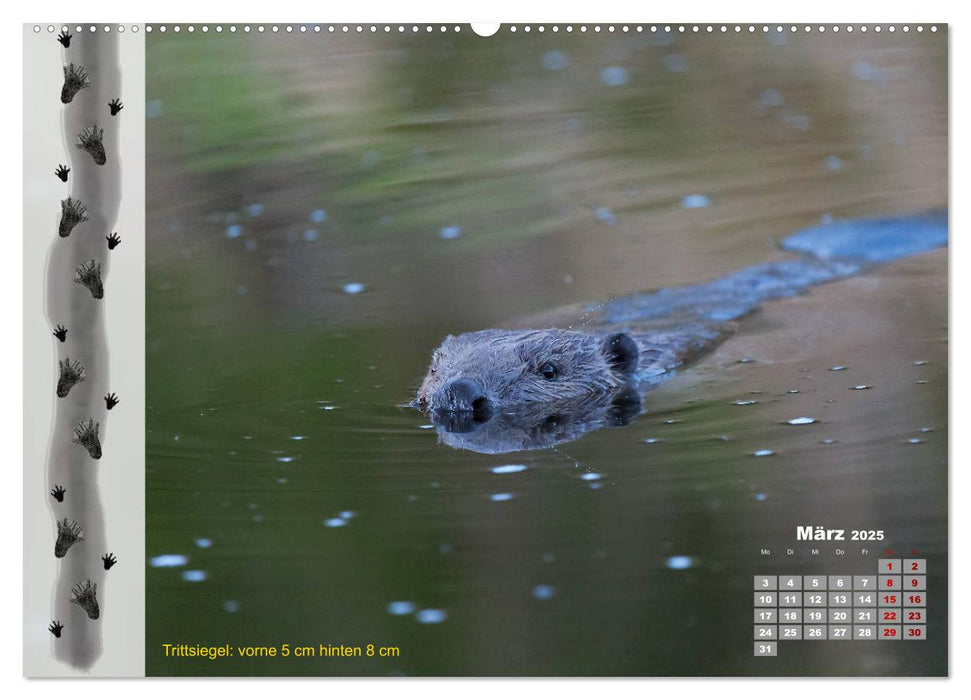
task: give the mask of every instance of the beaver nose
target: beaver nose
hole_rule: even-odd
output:
[[[440,390],[436,404],[436,410],[442,412],[465,413],[472,413],[484,420],[488,418],[491,413],[491,405],[483,387],[477,380],[466,378],[460,378],[451,381]]]

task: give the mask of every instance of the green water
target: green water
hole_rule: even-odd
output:
[[[947,253],[930,253],[766,307],[715,353],[647,397],[647,413],[626,428],[596,431],[554,450],[486,456],[440,446],[425,417],[409,408],[432,351],[446,334],[492,327],[568,304],[718,277],[746,265],[784,257],[772,241],[828,216],[883,215],[947,203],[946,36],[812,37],[504,34],[485,40],[465,30],[457,36],[151,35],[148,39],[148,556],[183,555],[182,566],[148,566],[148,673],[156,675],[917,675],[946,673],[947,461]],[[752,658],[753,574],[869,573],[885,545],[929,558],[927,642],[783,642],[775,659]],[[397,647],[396,657],[166,659],[162,644]],[[856,544],[841,557],[827,544],[815,559],[794,534],[798,524],[885,529],[888,540],[864,557]],[[422,623],[421,610],[443,611],[444,621]],[[413,604],[410,614],[390,614],[394,602]],[[496,475],[491,468],[514,464],[526,470]],[[787,425],[801,415],[818,419],[813,425]]]

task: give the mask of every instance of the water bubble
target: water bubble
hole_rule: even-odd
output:
[[[919,360],[920,361],[916,361],[912,362],[913,366],[923,366],[927,364],[927,361]]]
[[[353,295],[359,294],[365,291],[365,285],[362,283],[349,283],[344,285],[342,289],[346,294]]]
[[[247,214],[252,218],[260,216],[264,211],[264,205],[260,203],[254,203],[249,205],[246,209]]]
[[[343,527],[347,524],[346,520],[340,517],[335,517],[324,520],[323,523],[327,528],[336,528]]]
[[[347,520],[351,519],[351,518],[355,517],[356,513],[350,510],[345,510],[340,513],[340,518]]]
[[[785,102],[781,94],[777,89],[764,89],[759,98],[759,104],[763,107],[773,107],[780,106]]]
[[[587,472],[580,475],[580,479],[586,481],[595,481],[602,478],[601,474],[594,472]]]
[[[683,555],[677,555],[668,558],[666,562],[666,566],[671,569],[678,570],[682,570],[692,567],[693,561],[691,557]]]
[[[871,386],[863,384],[859,385],[857,385],[850,388],[853,390],[868,390],[872,388]]]
[[[365,166],[370,167],[376,165],[380,160],[380,155],[378,151],[372,149],[367,151],[363,154],[362,161]]]
[[[243,232],[242,226],[236,224],[232,224],[226,228],[226,236],[231,239],[237,238],[241,236]]]
[[[232,600],[228,600],[223,603],[222,607],[225,612],[230,613],[235,613],[239,611],[240,605],[238,601]]]
[[[164,104],[162,100],[156,99],[147,101],[146,106],[146,119],[152,119],[157,118],[163,115],[164,111]]]
[[[829,170],[833,171],[840,170],[843,166],[843,160],[839,157],[835,155],[829,155],[824,161],[824,167]]]
[[[555,555],[552,553],[543,553],[541,557],[541,561],[546,564],[552,564],[555,560]]]
[[[842,371],[847,369],[847,366],[837,365],[829,368],[829,371]]]
[[[208,578],[206,572],[201,570],[187,570],[182,573],[183,580],[190,582],[199,582],[204,581]]]
[[[837,442],[835,439],[829,438],[828,438],[821,440],[819,443],[827,445],[834,444]]]
[[[685,72],[688,68],[689,65],[687,59],[681,54],[673,53],[665,56],[664,61],[664,66],[667,71],[676,73]]]
[[[644,440],[643,438],[643,443],[648,444],[656,444],[661,442],[663,441],[659,438],[645,438]]]
[[[258,246],[256,239],[248,239],[245,244],[245,248],[247,252],[252,252],[256,250]]]
[[[626,68],[618,66],[611,66],[603,69],[600,73],[600,82],[604,85],[610,87],[622,86],[629,82],[629,72]]]
[[[756,501],[763,502],[767,499],[767,495],[764,493],[758,493],[753,496]]]
[[[212,544],[212,540],[207,538],[198,538],[194,541],[197,547],[204,548],[209,548]]]
[[[734,405],[743,406],[752,405],[758,403],[757,400],[738,400],[734,402],[733,401]]]
[[[520,464],[510,464],[508,465],[503,465],[490,468],[490,471],[495,474],[503,474],[518,473],[526,470],[527,469],[526,465]]]
[[[685,209],[690,209],[705,208],[709,206],[711,202],[710,198],[703,194],[690,194],[682,198],[682,207]]]
[[[608,225],[614,225],[616,222],[616,216],[608,206],[599,206],[595,211],[595,217],[599,220],[604,222]]]
[[[327,212],[323,209],[318,209],[312,211],[309,218],[311,222],[317,223],[321,223],[327,220]]]
[[[541,61],[542,65],[546,70],[557,71],[563,70],[571,64],[566,54],[561,51],[555,50],[551,50],[543,54]]]
[[[553,586],[545,584],[539,584],[534,587],[532,593],[533,597],[538,600],[543,600],[543,601],[551,599],[555,594],[555,589]]]
[[[810,128],[811,120],[807,115],[795,114],[787,115],[781,120],[784,124],[789,125],[800,131],[806,131]]]
[[[290,440],[299,441],[306,439],[307,439],[307,436],[301,435],[294,435],[289,437]]]
[[[393,601],[388,604],[386,609],[389,614],[397,616],[408,615],[414,612],[415,607],[414,603],[407,601]]]
[[[462,228],[458,226],[447,226],[440,229],[439,234],[439,238],[445,240],[450,240],[458,238],[462,233]]]
[[[911,438],[906,441],[910,444],[920,444],[924,442],[924,440],[919,438]]]
[[[816,419],[809,417],[799,417],[786,421],[790,425],[806,425],[815,423]]]
[[[294,461],[294,458],[291,456],[281,456],[276,459],[276,461],[283,463],[289,463]]]
[[[303,234],[303,240],[306,242],[312,242],[318,239],[319,235],[317,229],[306,229]]]
[[[184,566],[188,562],[188,558],[184,555],[178,554],[166,554],[153,557],[149,560],[150,566],[157,568],[176,567]]]
[[[497,502],[501,502],[508,501],[513,499],[513,494],[509,493],[497,493],[489,496],[490,500]]]
[[[774,455],[774,451],[770,449],[760,449],[753,452],[753,456],[758,457],[763,457],[770,456]]]
[[[418,622],[424,624],[437,624],[443,622],[447,619],[447,614],[444,610],[438,609],[424,609],[417,612],[415,617]]]

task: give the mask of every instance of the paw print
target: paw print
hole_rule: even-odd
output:
[[[65,557],[71,547],[75,544],[84,541],[84,534],[82,529],[76,521],[69,521],[66,517],[57,523],[58,536],[55,545],[54,551],[56,559]]]
[[[61,638],[61,632],[64,626],[58,621],[52,621],[48,628],[51,633],[57,638]]]
[[[113,232],[108,236],[106,238],[109,251],[112,250],[120,244],[121,240],[117,233]]]
[[[103,283],[101,275],[102,268],[101,263],[93,260],[83,263],[75,270],[76,274],[74,281],[88,288],[94,299],[102,299],[104,295]]]
[[[78,581],[72,589],[72,597],[69,602],[80,606],[86,613],[91,620],[98,619],[100,615],[100,608],[97,601],[97,584],[88,580],[85,582]]]
[[[108,570],[117,563],[117,560],[113,553],[108,553],[102,557],[103,564],[105,570]]]
[[[68,237],[74,228],[79,224],[88,220],[86,207],[78,200],[69,197],[61,202],[61,216],[59,224],[58,233],[60,237]]]
[[[108,104],[110,111],[111,116],[115,116],[123,109],[123,105],[119,98],[116,98],[111,101]]]
[[[89,76],[83,66],[78,66],[72,63],[67,66],[63,66],[64,82],[61,93],[61,102],[65,104],[71,103],[77,93],[81,90],[90,86]]]
[[[85,448],[93,459],[100,459],[102,455],[102,449],[98,433],[100,424],[93,421],[93,419],[90,419],[86,425],[81,419],[74,428],[75,437],[72,442],[80,445]]]
[[[106,404],[107,410],[110,410],[116,405],[120,402],[116,394],[110,393],[104,397]]]
[[[94,126],[83,129],[78,136],[79,141],[76,145],[76,148],[88,152],[92,157],[95,163],[103,166],[106,162],[106,154],[103,142],[104,130]]]
[[[53,332],[53,335],[61,342],[65,342],[67,334],[67,329],[60,325],[58,325]]]
[[[64,487],[60,485],[56,485],[51,489],[50,494],[55,500],[59,502],[63,502],[66,491]]]
[[[68,48],[72,39],[73,35],[63,28],[62,31],[58,34],[57,39],[59,43],[61,43],[64,48]]]
[[[71,170],[64,165],[59,165],[54,174],[63,182],[67,182],[68,178],[68,174]]]

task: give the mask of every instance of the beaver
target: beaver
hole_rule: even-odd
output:
[[[780,248],[803,256],[751,266],[710,282],[634,294],[589,308],[590,320],[581,330],[553,328],[517,330],[492,329],[447,336],[435,352],[413,405],[430,415],[444,443],[482,452],[498,452],[545,447],[606,425],[624,425],[641,410],[640,396],[672,376],[678,370],[714,349],[734,332],[739,319],[756,311],[764,301],[802,293],[813,286],[859,274],[873,265],[947,244],[947,210],[937,210],[908,216],[844,221],[803,230],[781,241]]]

